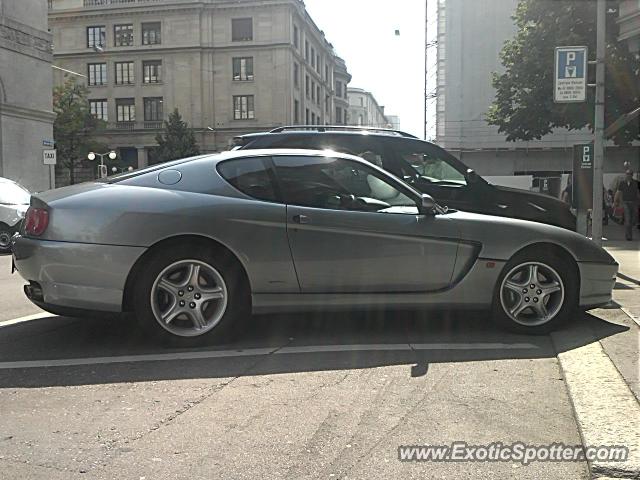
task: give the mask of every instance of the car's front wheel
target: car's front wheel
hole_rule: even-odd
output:
[[[501,325],[511,330],[523,333],[542,334],[553,330],[568,320],[577,311],[578,291],[578,279],[570,259],[558,254],[534,250],[516,256],[507,264],[500,277],[494,297],[493,317]]]
[[[148,258],[134,287],[134,309],[139,325],[146,331],[173,343],[190,345],[213,341],[227,340],[248,313],[249,302],[247,288],[240,271],[228,255],[218,255],[205,248],[194,246],[184,246],[168,250],[159,250]]]

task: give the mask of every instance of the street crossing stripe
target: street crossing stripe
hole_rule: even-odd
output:
[[[156,354],[126,355],[121,356],[19,361],[10,361],[0,362],[0,370],[75,366],[162,361],[183,360],[193,360],[223,358],[243,357],[308,353],[330,353],[368,351],[403,351],[407,352],[425,350],[486,350],[503,349],[516,350],[541,348],[537,345],[528,343],[433,343],[429,344],[373,344],[339,345],[298,346],[244,349],[180,352]]]
[[[50,317],[56,317],[52,314],[47,312],[40,313],[17,318],[12,319],[4,321],[0,320],[0,328],[1,328],[21,323],[39,319]]]

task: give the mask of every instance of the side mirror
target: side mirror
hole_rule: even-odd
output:
[[[422,194],[421,197],[420,213],[425,214],[432,214],[437,205],[434,199],[430,195],[426,194]]]
[[[467,171],[466,178],[469,183],[477,183],[479,179],[477,172],[476,171],[472,169],[468,169]]]

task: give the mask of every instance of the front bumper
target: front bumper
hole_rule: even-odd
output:
[[[42,290],[42,305],[109,312],[120,312],[122,308],[123,293],[127,277],[133,265],[146,249],[142,247],[117,246],[50,241],[27,238],[19,235],[13,239],[13,261],[19,273],[25,280],[38,283]]]
[[[580,291],[579,306],[583,308],[593,308],[607,304],[612,300],[612,292],[614,287],[619,266],[616,262],[612,264],[579,262],[580,277],[581,281],[580,286]]]

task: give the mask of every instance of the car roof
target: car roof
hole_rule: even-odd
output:
[[[233,159],[250,158],[258,156],[328,156],[351,160],[362,163],[366,165],[370,165],[370,163],[360,157],[331,150],[288,149],[286,148],[273,148],[271,149],[239,150],[228,151],[217,154],[205,158],[212,159],[216,163],[227,160]],[[194,160],[204,159],[202,156]]]

